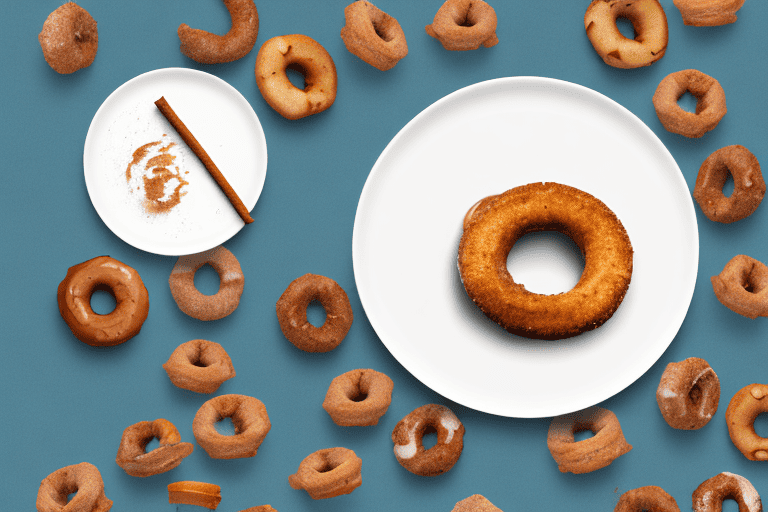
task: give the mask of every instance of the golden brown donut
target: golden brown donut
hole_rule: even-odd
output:
[[[761,203],[766,191],[766,184],[763,178],[758,160],[747,148],[739,145],[731,145],[715,151],[701,165],[694,188],[693,195],[703,212],[710,220],[725,223],[731,223],[745,218],[753,213]],[[734,189],[730,197],[725,197],[722,191],[729,174],[733,177]]]
[[[587,35],[593,47],[606,64],[618,68],[628,69],[649,66],[664,56],[668,42],[668,24],[663,8],[657,0],[592,0],[585,14],[584,23]],[[625,38],[618,28],[616,22],[617,18],[624,18],[632,23],[635,35],[634,39]]]
[[[258,12],[253,0],[223,0],[226,7],[231,17],[231,29],[223,36],[202,30],[190,28],[187,24],[181,24],[178,29],[178,36],[181,42],[180,49],[183,54],[199,63],[210,64],[229,62],[242,58],[252,50],[258,35],[259,23]]]
[[[337,347],[347,334],[353,321],[353,312],[347,294],[335,281],[327,277],[313,274],[306,274],[291,282],[276,304],[276,309],[279,325],[286,338],[298,348],[307,352],[327,352]],[[314,300],[320,302],[326,313],[326,318],[322,327],[316,327],[307,320],[307,307]]]
[[[561,472],[568,472],[576,474],[588,473],[600,469],[609,465],[617,458],[631,450],[632,446],[626,442],[618,419],[614,413],[608,410],[596,406],[577,412],[554,417],[548,430],[547,445]],[[588,429],[594,433],[592,437],[576,442],[574,433]]]
[[[572,187],[555,183],[533,183],[511,189],[489,200],[470,215],[470,221],[461,238],[458,254],[460,276],[467,294],[489,318],[512,333],[534,339],[558,339],[570,337],[598,327],[612,316],[621,303],[629,286],[633,265],[633,249],[625,229],[617,217],[604,203],[587,193]],[[585,256],[585,268],[579,281],[574,288],[561,294],[547,295],[529,292],[510,275],[506,266],[508,253],[519,238],[531,231],[556,230],[572,238]]]
[[[271,38],[263,44],[258,53],[255,68],[256,83],[264,99],[274,110],[287,119],[294,120],[322,112],[330,107],[335,102],[337,87],[337,74],[335,65],[329,53],[316,40],[304,35],[294,34]],[[305,86],[303,90],[296,87],[291,83],[286,72],[287,68],[303,74]]]
[[[463,424],[449,408],[438,404],[427,404],[416,409],[399,421],[392,432],[392,439],[394,443],[394,453],[399,463],[406,469],[415,474],[423,476],[437,476],[450,470],[458,460],[463,450],[463,438],[465,431]],[[426,450],[423,445],[423,435],[436,431],[437,437],[437,444]]]
[[[181,481],[168,484],[169,500],[169,504],[183,504],[206,507],[212,510],[216,509],[221,500],[220,486],[203,482],[189,481]]]
[[[297,473],[289,476],[289,484],[294,489],[304,489],[313,500],[330,498],[349,493],[361,485],[362,481],[361,475],[362,461],[353,450],[341,447],[337,447],[318,450],[309,455],[300,463]]]
[[[483,495],[475,494],[456,503],[451,512],[503,512],[499,508],[495,506],[487,499]]]
[[[69,74],[88,66],[94,61],[98,46],[98,38],[97,23],[87,11],[73,2],[68,2],[55,10],[48,16],[38,37],[46,62],[56,71],[61,74]]]
[[[123,433],[116,457],[116,463],[125,470],[128,475],[139,477],[145,477],[170,471],[179,465],[183,459],[193,452],[193,444],[186,442],[182,442],[177,428],[170,422],[164,419],[157,419],[153,421],[143,421],[127,427]],[[147,453],[146,446],[154,438],[159,439],[159,446]]]
[[[231,359],[223,347],[219,344],[208,340],[196,339],[181,344],[174,350],[167,362],[163,366],[173,384],[178,387],[199,393],[214,393],[222,383],[236,375]]]
[[[244,287],[244,276],[240,265],[236,257],[226,248],[221,246],[196,254],[179,257],[171,273],[169,280],[170,289],[174,299],[181,310],[188,315],[202,321],[218,320],[231,314],[238,306]],[[204,295],[197,290],[194,284],[194,274],[205,264],[210,265],[218,274],[220,282],[218,293],[212,295]]]
[[[138,273],[133,268],[108,256],[100,256],[69,268],[65,277],[58,286],[57,299],[60,313],[74,335],[81,341],[92,346],[114,346],[126,341],[139,333],[148,314],[149,306],[148,293]],[[90,303],[92,295],[96,290],[109,292],[115,299],[116,305],[113,311],[105,315],[99,315],[92,310]]]
[[[768,460],[768,438],[764,438],[757,435],[754,428],[754,422],[758,415],[768,411],[768,385],[754,383],[744,387],[735,394],[731,400],[726,411],[726,421],[730,437],[735,447],[749,460],[760,461]]]
[[[482,0],[446,0],[435,15],[433,23],[425,27],[427,34],[439,41],[446,50],[457,51],[475,50],[481,45],[490,48],[499,42],[496,35],[497,21],[495,10],[487,3]]]
[[[385,414],[391,402],[391,396],[393,388],[393,381],[386,375],[371,369],[357,369],[342,374],[332,380],[322,406],[338,426],[367,426],[376,425],[381,417]]]
[[[720,396],[720,385],[718,377],[706,360],[699,358],[691,357],[679,362],[668,363],[662,375],[656,394],[657,403],[666,422],[673,428],[685,430],[697,430],[708,423],[717,410]]]
[[[348,51],[379,70],[385,71],[395,66],[408,52],[407,44],[403,30],[397,20],[365,0],[359,0],[345,7],[345,25],[341,30],[341,37]]]
[[[243,395],[229,394],[215,397],[209,400],[202,405],[196,414],[193,421],[193,433],[197,442],[208,454],[211,458],[220,459],[246,458],[255,456],[258,448],[271,428],[271,424],[264,404],[258,399]],[[215,424],[223,418],[230,418],[235,428],[235,435],[222,435],[216,429]]]
[[[656,486],[646,486],[630,490],[622,494],[613,512],[640,512],[644,511],[655,512],[681,512],[674,498],[661,488]]]
[[[762,505],[761,498],[752,484],[743,476],[727,472],[723,472],[705,481],[697,487],[692,496],[692,504],[693,512],[721,512],[723,501],[728,498],[738,502],[739,512],[762,512]]]
[[[95,466],[87,462],[77,464],[64,467],[53,472],[42,481],[38,491],[36,504],[37,512],[106,512],[111,509],[113,502],[105,496],[103,480],[99,471]],[[74,497],[68,502],[68,494],[77,493]]]
[[[722,304],[735,312],[751,319],[755,319],[759,316],[768,316],[768,266],[757,260],[745,255],[736,255],[729,261],[719,275],[712,276],[711,280],[715,295]]]
[[[689,69],[668,74],[659,84],[652,100],[658,117],[665,129],[671,132],[691,138],[699,138],[716,127],[727,111],[725,94],[723,88],[717,80],[695,69]],[[677,102],[686,92],[691,93],[697,100],[695,113],[684,111]]]
[[[685,25],[694,26],[716,26],[733,23],[737,20],[736,12],[741,8],[745,0],[673,0],[674,5],[678,8],[680,12]]]

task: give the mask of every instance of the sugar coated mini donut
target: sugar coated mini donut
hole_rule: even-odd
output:
[[[468,295],[489,318],[512,333],[534,339],[558,339],[570,337],[598,327],[608,320],[619,307],[629,286],[633,265],[633,249],[626,231],[616,215],[603,203],[592,195],[572,187],[555,183],[533,183],[515,188],[480,203],[471,214],[459,244],[458,263],[461,279]],[[505,267],[509,251],[520,237],[532,231],[556,230],[572,238],[585,256],[585,268],[575,287],[564,293],[553,295],[538,294],[527,291],[523,285],[515,282]]]
[[[475,494],[456,503],[451,512],[503,512],[499,508],[493,505],[488,499],[481,495]]]
[[[450,470],[458,460],[463,450],[463,438],[465,431],[463,424],[449,408],[438,404],[427,404],[416,409],[399,421],[392,432],[392,439],[394,443],[394,453],[399,463],[406,469],[415,474],[423,476],[437,476]],[[423,435],[433,432],[437,432],[437,443],[427,450],[423,445]]]
[[[630,490],[622,494],[613,512],[640,512],[644,511],[657,512],[681,512],[674,498],[661,488],[657,486],[646,486]]]
[[[335,281],[327,277],[313,274],[306,274],[292,281],[275,305],[280,327],[286,338],[298,348],[307,352],[327,352],[337,347],[347,334],[353,321],[353,312],[347,294]],[[316,327],[307,320],[307,307],[315,299],[325,308],[326,316],[324,324],[320,327]]]
[[[391,396],[393,388],[393,381],[386,375],[371,369],[357,369],[345,373],[333,379],[330,385],[323,403],[323,407],[337,425],[344,426],[365,426],[376,425],[381,417],[385,414],[391,402]]]
[[[584,22],[587,35],[593,47],[606,64],[614,67],[627,69],[648,66],[664,56],[668,42],[668,24],[663,8],[657,0],[593,0],[588,7],[585,15]],[[625,38],[618,28],[616,22],[617,18],[624,18],[631,22],[635,35],[634,39]]]
[[[733,23],[737,20],[736,12],[741,8],[746,0],[673,0],[674,5],[678,8],[680,12],[685,25],[694,26],[716,26]]]
[[[206,507],[207,509],[215,510],[222,499],[220,486],[208,483],[192,481],[181,481],[168,484],[169,500],[169,504],[182,504]]]
[[[735,312],[751,319],[755,319],[759,316],[768,317],[768,266],[757,260],[745,255],[736,255],[729,261],[719,275],[713,276],[711,280],[715,295],[722,304]]]
[[[322,112],[330,107],[335,101],[337,89],[337,74],[335,65],[329,53],[316,40],[304,35],[294,34],[271,38],[263,44],[258,53],[255,68],[256,83],[264,99],[274,110],[287,119],[294,120]],[[304,76],[305,87],[301,90],[293,85],[287,75],[287,69],[299,72]]]
[[[754,422],[759,414],[768,412],[768,385],[755,383],[744,387],[735,394],[731,400],[726,411],[726,421],[730,437],[736,448],[749,460],[762,461],[768,460],[768,438],[764,438],[757,435],[754,428]]]
[[[341,37],[348,51],[379,70],[385,71],[392,68],[403,58],[407,55],[408,50],[404,32],[396,19],[365,0],[359,0],[345,7],[345,25],[341,30]]]
[[[106,512],[111,509],[113,502],[105,496],[103,480],[99,471],[95,466],[87,462],[77,464],[64,467],[53,472],[42,481],[38,491],[36,504],[37,512]],[[76,493],[74,497],[68,502],[68,495]]]
[[[186,442],[182,442],[177,428],[170,422],[164,419],[159,419],[152,421],[142,421],[126,428],[123,433],[116,457],[117,464],[124,469],[127,474],[138,477],[145,477],[170,471],[179,465],[183,459],[193,452],[193,444]],[[147,452],[146,447],[149,442],[156,438],[159,442],[159,447]]]
[[[497,17],[494,8],[482,0],[447,0],[439,9],[434,18],[433,23],[425,27],[427,34],[436,39],[448,50],[455,51],[475,50],[481,45],[488,47],[496,45],[499,41],[496,35]]]
[[[193,433],[198,443],[208,454],[211,458],[220,459],[246,458],[256,456],[257,450],[270,430],[271,425],[266,408],[260,400],[252,397],[243,395],[230,394],[215,397],[209,400],[202,405],[196,414],[193,421]],[[215,424],[223,418],[230,418],[235,428],[235,435],[220,434],[216,429]]]
[[[196,254],[179,257],[171,273],[169,280],[170,289],[175,301],[181,310],[188,315],[199,320],[207,321],[221,319],[232,313],[238,306],[244,287],[244,276],[237,258],[226,248],[221,246]],[[197,290],[194,284],[194,276],[197,270],[208,263],[218,274],[220,282],[218,293],[212,295],[204,295]]]
[[[180,388],[200,393],[214,393],[222,383],[235,376],[235,371],[231,360],[225,349],[219,344],[208,340],[196,339],[181,344],[174,350],[167,362],[163,366],[173,384]]]
[[[56,71],[61,74],[69,74],[88,66],[94,61],[98,46],[98,38],[97,23],[87,11],[73,2],[69,2],[60,6],[48,16],[38,37],[46,62]]]
[[[716,127],[727,111],[725,94],[723,88],[717,80],[695,69],[689,69],[668,74],[659,84],[652,100],[658,117],[665,129],[671,132],[691,138],[699,138]],[[691,93],[697,100],[695,113],[683,110],[677,102],[687,92]]]
[[[289,476],[289,485],[294,489],[304,489],[313,500],[330,498],[353,492],[362,482],[361,473],[362,461],[353,450],[341,447],[317,450],[302,460],[296,473]]]
[[[762,512],[762,505],[761,498],[752,484],[743,476],[727,472],[723,472],[705,481],[697,487],[692,496],[692,504],[693,512],[721,512],[724,499],[731,499],[737,502],[739,512]]]
[[[600,469],[609,465],[617,458],[631,450],[632,446],[626,442],[618,419],[613,412],[599,407],[592,407],[581,411],[554,417],[550,425],[547,440],[547,445],[561,472],[568,472],[576,474],[587,473]],[[574,433],[586,430],[593,431],[594,436],[575,442]]]
[[[679,362],[668,363],[662,375],[656,394],[657,403],[666,422],[673,428],[684,430],[693,430],[701,428],[708,423],[717,410],[720,396],[720,383],[716,374],[704,359],[691,357]]]
[[[149,306],[148,293],[137,271],[119,261],[108,256],[100,256],[69,268],[65,277],[58,286],[57,299],[60,313],[74,335],[81,341],[92,346],[111,346],[120,344],[138,334],[148,314]],[[96,314],[90,306],[91,297],[95,291],[107,291],[114,297],[116,304],[114,311],[104,315]]]
[[[223,0],[226,7],[231,17],[231,29],[223,36],[198,29],[194,29],[185,24],[181,24],[178,29],[178,36],[181,42],[180,48],[182,53],[193,60],[205,64],[211,64],[229,62],[242,58],[252,50],[258,35],[259,23],[258,12],[253,0]]]
[[[701,165],[694,188],[693,195],[705,215],[711,220],[724,223],[731,223],[745,218],[753,213],[761,203],[766,192],[766,184],[763,178],[758,160],[747,148],[739,145],[731,145],[715,151]],[[726,198],[722,190],[730,173],[734,182],[734,191]]]

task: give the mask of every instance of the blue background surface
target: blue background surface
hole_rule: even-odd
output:
[[[33,510],[40,480],[60,467],[88,460],[100,469],[114,511],[168,511],[167,483],[193,479],[220,484],[224,512],[269,503],[282,512],[304,510],[450,510],[457,501],[479,492],[503,510],[612,510],[622,491],[645,485],[660,485],[687,511],[694,488],[722,470],[745,475],[761,493],[768,493],[767,464],[747,461],[730,442],[723,413],[735,391],[752,382],[766,382],[766,319],[748,320],[728,310],[716,300],[709,281],[736,253],[767,261],[768,206],[732,226],[710,222],[696,206],[700,240],[699,274],[690,310],[675,340],[659,360],[639,381],[601,405],[616,412],[633,450],[602,470],[583,475],[560,474],[545,445],[549,418],[520,420],[487,415],[449,402],[421,384],[393,359],[368,323],[355,288],[350,244],[358,198],[374,162],[393,136],[423,108],[461,87],[496,77],[534,75],[566,80],[597,90],[629,109],[647,124],[670,150],[692,190],[700,163],[715,150],[730,144],[743,144],[765,164],[768,160],[766,29],[768,1],[748,0],[735,24],[716,28],[685,27],[671,0],[661,0],[669,21],[669,46],[664,58],[648,68],[622,71],[605,65],[589,44],[582,22],[588,1],[493,1],[499,19],[497,47],[469,52],[449,52],[423,32],[442,2],[383,0],[376,4],[399,21],[406,35],[410,54],[392,69],[382,73],[346,51],[339,34],[348,0],[257,2],[261,28],[254,50],[238,62],[211,66],[197,64],[180,53],[176,30],[180,23],[223,34],[230,27],[227,11],[219,0],[80,1],[98,22],[99,48],[94,64],[69,76],[56,74],[44,61],[37,37],[48,14],[63,2],[42,0],[3,3],[0,146],[3,154],[0,212],[0,317],[3,365],[0,371],[0,493],[3,510]],[[190,67],[214,74],[237,88],[251,104],[264,128],[270,157],[264,190],[252,214],[256,221],[224,245],[239,258],[247,279],[239,309],[223,320],[206,323],[189,318],[177,308],[166,282],[176,259],[148,254],[128,246],[110,232],[92,208],[84,183],[82,157],[84,139],[93,115],[112,90],[141,73],[165,67]],[[238,373],[216,393],[246,393],[265,402],[273,427],[255,458],[225,461],[211,459],[199,446],[176,470],[144,479],[127,476],[114,461],[123,429],[139,421],[165,418],[176,424],[184,441],[194,442],[191,419],[207,397],[173,387],[161,366],[176,346],[199,337],[224,344]],[[150,314],[140,334],[118,348],[94,349],[76,340],[58,314],[55,293],[69,266],[106,253],[138,270],[150,294]],[[291,33],[303,33],[319,41],[335,59],[339,82],[337,101],[328,111],[299,121],[287,121],[266,105],[255,84],[254,63],[259,46],[270,37]],[[297,350],[280,333],[273,306],[290,281],[309,271],[337,280],[350,297],[356,319],[345,341],[332,353],[311,355]],[[420,478],[404,470],[393,456],[390,434],[397,421],[416,407],[431,402],[448,404],[466,425],[465,449],[452,471],[437,478]],[[727,93],[728,113],[715,130],[696,141],[666,132],[657,119],[650,99],[664,75],[693,67],[718,79]],[[655,391],[665,364],[692,356],[706,358],[721,378],[721,406],[711,422],[699,431],[677,431],[666,425],[655,403]],[[332,377],[363,366],[386,372],[395,382],[392,406],[376,427],[344,428],[335,425],[320,406]],[[350,495],[317,502],[288,486],[287,478],[307,454],[332,445],[352,448],[363,459],[363,485]],[[216,275],[202,270],[197,282],[210,293],[216,287]],[[758,418],[757,432],[768,437],[768,421]]]

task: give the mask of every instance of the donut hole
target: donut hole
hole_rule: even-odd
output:
[[[315,327],[319,328],[323,326],[326,320],[327,314],[324,308],[321,303],[317,300],[312,300],[307,307],[307,321]]]
[[[293,86],[301,90],[306,90],[307,85],[306,80],[307,71],[304,67],[297,63],[292,63],[287,66],[285,71],[286,75]]]
[[[475,25],[478,21],[475,15],[471,7],[462,13],[460,12],[455,14],[454,21],[457,26],[464,27],[471,27]]]
[[[697,113],[699,103],[699,99],[689,91],[686,90],[678,99],[677,102],[681,109],[687,112],[693,113]]]
[[[195,351],[189,358],[189,361],[191,365],[196,367],[205,368],[211,365],[215,362],[214,358],[210,351],[204,350],[204,346],[202,344],[198,344]]]
[[[558,231],[534,231],[524,235],[517,240],[507,256],[507,268],[516,283],[524,285],[527,290],[533,293],[549,295],[566,292],[572,289],[580,279],[585,267],[585,258],[577,244],[568,236]]]
[[[314,469],[319,473],[326,473],[331,471],[335,469],[340,466],[343,461],[328,457],[326,454],[318,462]]]
[[[116,307],[116,300],[112,289],[105,285],[97,285],[94,290],[90,298],[90,306],[94,313],[98,315],[107,315],[113,312]]]
[[[721,512],[740,512],[740,508],[738,502],[732,497],[725,497],[723,500],[721,508],[720,507]]]
[[[755,432],[759,437],[764,438],[768,438],[768,413],[760,413],[755,419],[753,424]]]
[[[437,444],[438,437],[437,434],[437,430],[433,425],[428,425],[424,430],[421,441],[423,447],[427,450],[433,447]]]
[[[215,422],[214,426],[217,432],[222,435],[231,436],[237,434],[238,430],[235,422],[229,417],[225,417]]]
[[[148,453],[160,447],[160,442],[158,438],[153,436],[153,437],[149,438],[146,443],[144,447],[144,453]]]
[[[616,27],[619,32],[626,38],[632,40],[636,40],[637,36],[637,32],[634,25],[630,19],[624,16],[616,18]]]
[[[731,196],[735,188],[735,182],[731,173],[728,170],[725,182],[722,188],[722,193],[726,198]]]
[[[690,402],[693,406],[698,406],[703,398],[704,394],[702,387],[702,383],[700,379],[699,381],[695,382],[694,384],[688,393],[688,397]]]
[[[211,296],[218,293],[220,286],[220,279],[218,274],[212,266],[206,263],[206,264],[202,266],[195,272],[194,279],[194,287],[203,295]]]
[[[375,32],[379,38],[386,42],[392,41],[395,37],[395,32],[392,28],[391,23],[382,22],[376,21],[372,21],[372,25]]]
[[[66,494],[66,503],[68,503],[74,499],[74,498],[77,494],[77,489],[73,490],[75,491],[68,492],[68,494]],[[66,492],[70,490],[65,491]]]
[[[595,433],[588,428],[577,429],[574,433],[574,442],[578,442],[586,440],[594,437]]]

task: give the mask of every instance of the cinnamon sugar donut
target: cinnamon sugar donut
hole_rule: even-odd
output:
[[[169,504],[184,504],[205,507],[215,511],[221,500],[220,486],[208,483],[192,481],[180,481],[172,483],[167,486],[169,494]]]
[[[425,27],[427,34],[439,41],[446,50],[457,51],[476,50],[480,45],[491,47],[499,43],[496,35],[497,21],[495,10],[487,3],[482,0],[446,0],[435,15],[433,23]]]
[[[660,82],[652,99],[658,118],[666,130],[691,138],[699,138],[716,127],[727,111],[725,93],[719,82],[714,78],[694,69],[688,69],[669,74]],[[691,93],[697,100],[695,113],[684,111],[677,102],[686,92]]]
[[[183,54],[199,63],[210,64],[229,62],[240,59],[249,53],[252,49],[258,36],[259,22],[258,12],[253,0],[223,0],[231,18],[231,29],[223,36],[202,30],[190,28],[187,24],[181,24],[178,29],[178,36],[181,42],[180,49]]]
[[[711,281],[715,295],[722,304],[735,312],[752,320],[760,316],[768,316],[768,266],[757,260],[745,255],[736,255],[729,261],[719,275],[712,276]]]
[[[392,432],[392,439],[394,443],[394,453],[399,463],[406,469],[415,474],[423,476],[437,476],[450,470],[458,460],[463,450],[463,438],[465,431],[463,424],[449,408],[438,404],[427,404],[416,409],[399,421]],[[423,445],[423,435],[433,432],[437,432],[437,443],[427,450]]]
[[[662,375],[656,394],[657,403],[666,422],[673,428],[684,430],[693,430],[701,428],[708,423],[717,410],[720,396],[720,384],[717,375],[704,359],[691,357],[676,363],[669,363]]]
[[[197,339],[183,343],[177,347],[163,366],[173,384],[178,387],[199,393],[214,393],[222,383],[236,375],[231,359],[223,347],[219,344],[208,340]]]
[[[143,421],[130,426],[124,430],[116,457],[117,464],[124,469],[127,474],[138,477],[145,477],[170,471],[179,465],[183,459],[193,452],[193,444],[186,442],[182,442],[177,428],[170,422],[164,419],[157,419],[153,421]],[[146,446],[154,438],[159,439],[159,446],[147,453]]]
[[[692,504],[693,512],[721,512],[724,499],[732,499],[738,503],[739,512],[762,512],[762,505],[761,498],[752,484],[743,476],[727,472],[723,472],[705,481],[697,487],[692,496]]]
[[[36,504],[37,512],[106,512],[111,509],[113,502],[105,496],[103,480],[99,471],[95,466],[87,462],[77,464],[64,467],[53,472],[42,481],[38,491]],[[77,493],[74,497],[68,502],[68,494]]]
[[[294,489],[304,489],[313,500],[330,498],[353,492],[362,482],[361,473],[362,461],[353,450],[341,447],[336,447],[319,450],[309,455],[300,463],[297,473],[289,476],[289,485]]]
[[[333,379],[330,385],[322,406],[338,426],[369,426],[378,424],[379,418],[385,414],[391,402],[393,382],[387,375],[370,369],[360,369],[347,372]]]
[[[403,58],[407,55],[408,51],[405,35],[398,21],[372,4],[364,0],[359,0],[345,7],[345,25],[341,30],[341,37],[348,51],[381,71],[385,71],[393,67]]]
[[[499,508],[493,505],[490,501],[480,494],[475,494],[456,503],[451,512],[503,512]]]
[[[768,460],[768,438],[764,438],[757,435],[754,428],[754,422],[759,414],[768,412],[768,385],[755,383],[744,387],[735,394],[731,400],[726,411],[726,421],[730,437],[735,447],[749,460],[760,461]]]
[[[264,404],[258,399],[243,395],[230,394],[215,397],[209,400],[202,405],[196,414],[193,421],[193,433],[198,443],[208,454],[211,458],[220,459],[246,458],[255,456],[259,447],[271,428],[271,424]],[[235,431],[235,435],[222,435],[216,429],[215,424],[223,418],[231,418]]]
[[[98,47],[98,38],[97,23],[87,11],[73,2],[69,2],[60,6],[48,16],[38,37],[46,62],[57,72],[61,74],[69,74],[88,66],[94,61]]]
[[[678,8],[680,12],[685,25],[694,26],[716,26],[733,23],[737,20],[736,12],[741,8],[745,0],[673,0],[674,5]]]
[[[622,494],[613,512],[640,512],[644,511],[659,512],[681,512],[674,498],[661,488],[656,486],[646,486],[630,490]]]

